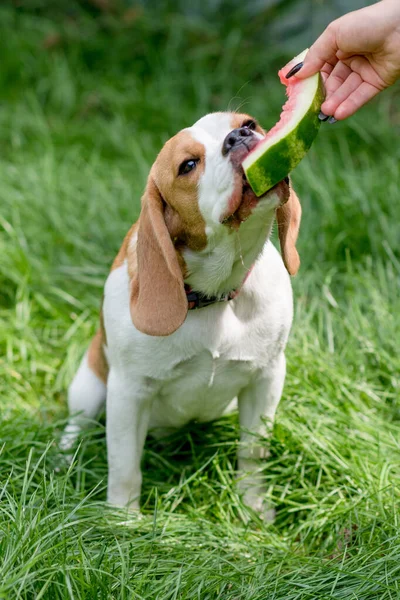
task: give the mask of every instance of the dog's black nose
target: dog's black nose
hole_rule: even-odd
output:
[[[243,144],[246,139],[254,135],[254,132],[248,127],[242,127],[233,130],[227,135],[223,143],[222,148],[222,155],[224,156],[228,154],[233,148],[239,146],[237,145]]]

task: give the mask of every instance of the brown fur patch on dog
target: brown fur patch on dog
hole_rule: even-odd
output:
[[[133,277],[137,266],[136,253],[136,244],[135,242],[139,225],[139,221],[138,221],[132,225],[125,237],[118,253],[112,264],[111,271],[116,269],[123,265],[126,259],[128,265],[128,270],[130,278]]]
[[[196,251],[201,250],[207,245],[207,239],[205,231],[205,222],[200,210],[198,200],[198,186],[199,180],[205,169],[205,150],[204,145],[194,139],[188,131],[181,131],[166,143],[158,156],[150,174],[157,188],[164,203],[164,218],[174,246],[179,249],[182,245]],[[188,173],[179,175],[180,164],[188,160],[196,160],[196,167]]]
[[[109,368],[104,351],[105,339],[103,330],[101,326],[92,339],[88,351],[88,363],[89,367],[101,381],[106,384],[109,372]]]

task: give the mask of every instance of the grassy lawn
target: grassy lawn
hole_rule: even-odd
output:
[[[105,506],[106,463],[104,418],[96,429],[86,433],[71,469],[61,469],[56,445],[66,418],[66,389],[97,322],[103,282],[126,231],[138,215],[140,197],[150,165],[165,139],[209,111],[243,108],[269,127],[275,122],[284,96],[274,75],[286,58],[271,46],[257,44],[233,27],[221,33],[208,24],[175,18],[159,27],[144,12],[128,16],[121,27],[87,17],[56,21],[0,7],[0,437],[0,599],[46,599],[279,600],[348,599],[367,600],[400,598],[399,494],[400,490],[400,225],[400,143],[400,98],[398,86],[348,121],[334,126],[324,125],[311,153],[292,176],[304,209],[300,239],[301,271],[294,281],[296,315],[288,350],[288,377],[275,424],[271,456],[263,468],[278,515],[273,526],[248,517],[234,486],[238,423],[235,415],[206,426],[191,426],[161,444],[149,439],[144,456],[143,516],[135,519]]]

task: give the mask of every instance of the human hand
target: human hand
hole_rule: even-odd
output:
[[[321,107],[322,112],[339,120],[347,118],[381,91],[394,83],[400,76],[400,0],[382,0],[377,3],[357,11],[349,13],[331,23],[311,47],[306,56],[303,67],[294,75],[301,80],[321,71],[325,83],[326,98]]]

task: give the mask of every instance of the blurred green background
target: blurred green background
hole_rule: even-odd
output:
[[[276,123],[285,94],[276,77],[279,67],[313,41],[331,19],[364,3],[355,1],[285,0],[170,2],[3,0],[0,12],[0,598],[183,598],[276,599],[353,598],[369,600],[398,598],[400,546],[398,520],[400,486],[399,417],[400,252],[399,248],[400,128],[400,90],[397,84],[344,123],[323,126],[314,146],[292,176],[304,209],[299,244],[302,266],[294,282],[295,320],[288,348],[288,375],[265,471],[270,501],[277,507],[277,520],[271,527],[249,517],[235,491],[235,460],[238,429],[236,417],[227,417],[209,426],[185,428],[163,446],[149,440],[144,456],[143,519],[129,520],[104,508],[106,472],[104,422],[85,435],[71,471],[61,469],[56,442],[66,416],[66,390],[96,325],[105,276],[126,232],[137,217],[148,171],[164,141],[208,112],[228,109],[250,112],[267,128]]]

